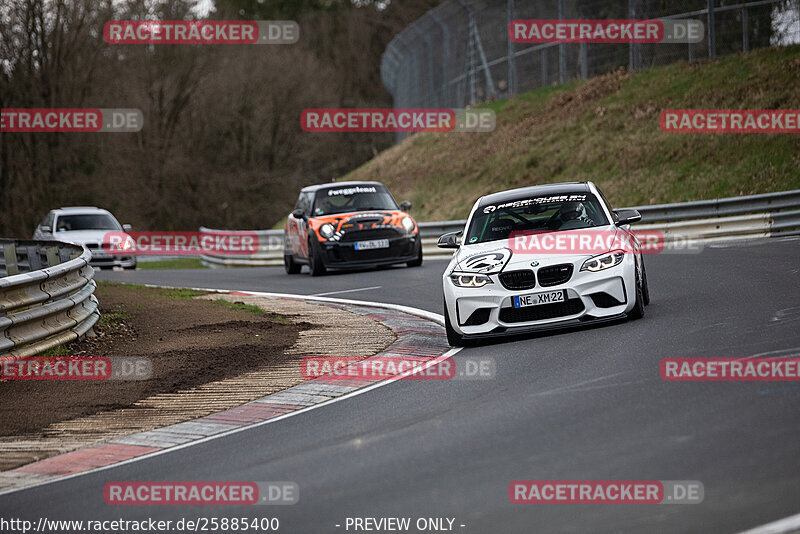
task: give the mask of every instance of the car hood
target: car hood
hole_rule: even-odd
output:
[[[574,251],[557,252],[536,250],[528,251],[513,250],[508,239],[470,245],[461,245],[453,259],[453,271],[486,274],[493,274],[505,271],[560,264],[581,262],[593,256],[609,251],[611,249],[586,252]],[[610,225],[591,229],[595,231],[602,231],[607,232],[611,235],[616,235],[620,230],[614,226]]]
[[[78,230],[74,231],[58,232],[52,234],[57,241],[76,243],[81,245],[90,244],[102,244],[105,235],[110,232],[120,233],[119,231],[109,230]]]

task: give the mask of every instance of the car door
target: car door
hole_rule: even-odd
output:
[[[309,192],[302,192],[299,197],[295,209],[301,209],[306,216],[306,219],[302,218],[297,218],[291,213],[287,220],[287,236],[291,250],[293,255],[303,258],[308,258],[308,248],[307,243],[308,225],[307,218],[310,214],[311,210],[311,204],[313,197],[313,193]]]

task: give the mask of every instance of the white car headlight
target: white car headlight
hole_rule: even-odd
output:
[[[320,228],[320,234],[327,239],[333,236],[335,230],[332,224],[328,223],[324,223]]]
[[[452,283],[458,287],[478,288],[493,283],[490,277],[486,275],[480,274],[456,273],[452,273],[450,276]]]
[[[625,252],[621,250],[616,250],[590,258],[584,262],[580,270],[594,272],[600,271],[619,265],[623,260]]]
[[[412,218],[407,216],[406,216],[401,220],[401,224],[405,230],[409,233],[413,231],[415,224]]]

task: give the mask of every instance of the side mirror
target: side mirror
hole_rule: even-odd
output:
[[[410,211],[412,207],[412,203],[407,200],[402,202],[401,201],[400,206],[401,210],[405,212],[409,212]]]
[[[621,209],[619,210],[614,210],[614,212],[617,216],[618,219],[615,226],[622,226],[634,223],[641,221],[642,217],[638,210],[632,209]]]
[[[132,225],[130,224],[123,224],[122,227],[124,231],[131,231],[132,229]]]
[[[301,219],[305,220],[305,216],[304,212],[301,208],[297,208],[292,212],[292,216],[297,219]]]
[[[39,228],[41,232],[48,233],[52,232],[52,228],[53,227],[44,225],[45,226],[40,226]]]
[[[457,232],[452,232],[442,235],[439,239],[437,245],[439,248],[448,249],[458,249],[460,246],[460,237],[461,231]]]

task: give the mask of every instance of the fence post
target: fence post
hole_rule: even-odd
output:
[[[708,47],[708,55],[709,59],[715,59],[715,25],[714,4],[714,0],[707,0],[707,7]]]
[[[566,80],[566,45],[563,43],[559,43],[559,83],[563,84]],[[558,16],[559,20],[564,20],[564,0],[558,0]]]
[[[442,28],[443,41],[442,54],[443,54],[442,71],[442,106],[446,107],[450,106],[448,97],[449,83],[448,77],[450,53],[450,36],[446,21],[442,21],[434,12],[435,10],[429,11],[432,19]]]
[[[580,52],[581,74],[582,80],[586,80],[588,77],[588,63],[587,65],[588,57],[588,47],[587,43],[583,42],[580,45]]]
[[[638,71],[641,67],[639,43],[629,42],[629,71]],[[637,18],[636,9],[636,0],[629,0],[629,9],[628,7],[629,18],[633,19]]]
[[[749,26],[748,11],[746,6],[744,6],[741,11],[742,25],[742,44],[743,52],[749,52]]]
[[[548,48],[544,46],[541,50],[541,76],[542,80],[541,82],[541,86],[544,87],[548,85],[548,60],[547,56]]]
[[[424,100],[421,107],[431,107],[433,104],[433,100],[436,96],[434,75],[433,56],[433,47],[429,35],[420,30],[416,23],[412,24],[412,25],[417,33],[421,35],[428,48],[427,60],[428,68],[428,84],[427,96]],[[420,77],[422,74],[422,67],[420,64]],[[420,81],[420,87],[422,86],[421,79]]]
[[[514,54],[514,44],[511,38],[507,38],[508,46],[507,54],[508,58],[507,92],[509,97],[517,93],[516,82],[516,62]],[[507,28],[509,28],[515,17],[515,7],[514,0],[507,0]]]

